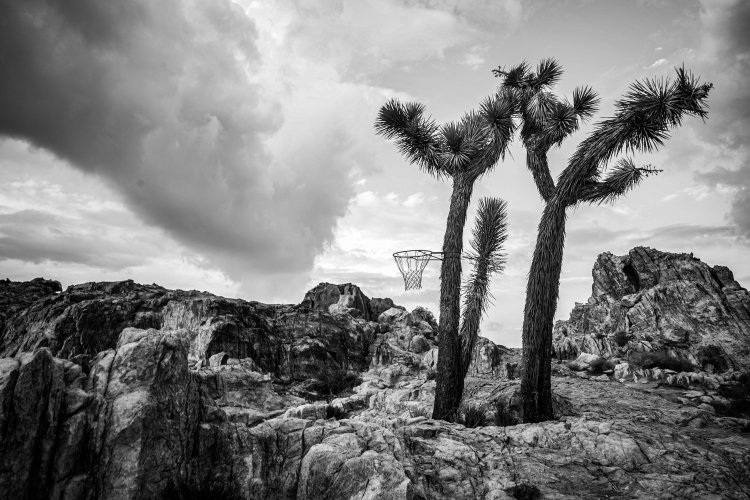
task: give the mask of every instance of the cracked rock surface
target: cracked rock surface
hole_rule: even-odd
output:
[[[716,373],[734,370],[750,371],[750,293],[735,280],[731,271],[724,266],[710,266],[689,254],[668,253],[645,247],[635,247],[625,256],[616,256],[608,252],[599,255],[592,269],[593,281],[592,294],[586,303],[577,303],[566,321],[558,321],[555,326],[553,343],[560,358],[574,358],[581,352],[598,354],[607,357],[627,357],[633,352],[666,351],[672,356],[689,361],[696,369]]]
[[[205,311],[226,311],[211,298],[200,295],[163,307],[196,307],[187,321],[161,322],[160,329],[125,327],[108,347],[78,364],[42,346],[0,359],[0,498],[143,499],[193,496],[262,499],[484,499],[523,498],[522,493],[543,498],[750,498],[750,433],[742,431],[747,422],[722,416],[701,405],[714,398],[704,386],[677,388],[652,383],[582,378],[556,364],[553,382],[557,420],[542,423],[470,428],[427,418],[433,402],[435,382],[429,379],[435,352],[430,320],[420,312],[393,311],[372,327],[374,336],[362,363],[361,384],[331,400],[308,401],[283,387],[284,376],[269,369],[260,358],[231,353],[212,364],[195,363],[197,331],[217,318]],[[483,340],[463,396],[468,404],[483,408],[491,424],[499,401],[511,408],[519,385],[514,376],[518,353]],[[315,329],[299,326],[289,334],[319,346],[334,359],[338,348],[336,336],[312,335]],[[289,350],[285,367],[310,367],[310,349]],[[368,325],[368,321],[316,311],[316,315],[339,325]],[[40,311],[39,300],[54,304],[61,294],[38,299],[24,310]],[[415,337],[428,343],[429,350],[414,344]]]

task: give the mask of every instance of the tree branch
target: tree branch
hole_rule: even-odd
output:
[[[558,180],[558,194],[566,205],[574,204],[582,197],[582,189],[600,176],[607,163],[622,152],[656,151],[669,136],[669,129],[679,126],[684,115],[706,116],[706,100],[712,87],[710,83],[700,84],[698,79],[682,69],[676,69],[678,77],[674,83],[664,79],[636,81],[622,98],[615,103],[615,115],[596,124],[590,135],[580,143]]]
[[[650,166],[637,167],[630,158],[626,158],[619,161],[616,166],[612,169],[605,179],[601,181],[588,181],[583,188],[580,197],[576,202],[584,202],[600,204],[611,203],[638,185],[644,179],[650,175],[658,174],[663,171]]]
[[[394,140],[400,152],[410,163],[415,164],[428,173],[436,177],[441,177],[446,174],[441,167],[438,156],[438,141],[437,137],[438,127],[432,119],[424,116],[424,105],[413,102],[403,104],[396,99],[392,99],[380,108],[375,124],[376,133],[390,140]]]
[[[548,166],[546,149],[537,149],[527,148],[527,167],[531,172],[540,195],[545,202],[548,202],[553,195],[555,190],[555,185]]]

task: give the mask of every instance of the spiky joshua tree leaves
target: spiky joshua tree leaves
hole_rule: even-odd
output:
[[[479,332],[480,322],[490,299],[489,285],[491,276],[503,271],[507,257],[503,252],[504,244],[508,236],[507,203],[500,198],[480,198],[474,227],[472,233],[470,257],[473,264],[473,269],[466,282],[463,293],[464,297],[460,334],[461,352],[459,384],[459,392],[463,393],[463,383],[472,359],[472,354]]]
[[[461,290],[461,256],[463,249],[463,231],[468,207],[476,180],[491,170],[504,155],[514,132],[514,92],[500,89],[496,95],[486,98],[477,110],[467,113],[459,120],[439,126],[425,114],[424,105],[417,103],[403,103],[394,99],[386,103],[380,110],[375,123],[376,132],[389,140],[393,140],[404,157],[410,162],[438,179],[447,178],[452,181],[452,192],[442,250],[440,301],[438,341],[439,347],[436,392],[433,417],[438,419],[453,420],[460,404],[463,388],[462,350],[459,329]]]
[[[616,104],[614,116],[598,121],[590,133],[578,146],[555,183],[552,178],[547,160],[547,153],[551,147],[558,145],[597,110],[599,99],[590,87],[576,88],[570,101],[556,96],[550,91],[563,72],[556,60],[548,59],[541,62],[534,71],[525,62],[507,70],[500,68],[493,73],[502,80],[501,88],[516,93],[522,119],[521,136],[526,151],[527,167],[531,172],[545,205],[538,228],[538,234],[527,284],[523,329],[523,366],[521,388],[524,422],[538,422],[553,418],[551,382],[552,329],[557,302],[565,236],[566,210],[581,203],[599,204],[612,202],[636,186],[646,177],[660,171],[648,166],[638,167],[627,154],[656,151],[668,138],[670,129],[681,125],[683,117],[694,115],[705,119],[707,115],[707,96],[713,84],[702,83],[683,68],[676,68],[676,79],[653,79],[635,82]]]

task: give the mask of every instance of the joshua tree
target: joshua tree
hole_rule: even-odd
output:
[[[504,269],[505,256],[502,252],[504,243],[507,238],[507,203],[499,198],[482,198],[480,200],[470,244],[472,249],[469,255],[473,262],[473,270],[464,287],[464,301],[460,332],[461,354],[459,384],[458,393],[462,394],[464,381],[469,367],[479,331],[480,322],[488,304],[489,292],[489,281],[492,274],[499,273]]]
[[[707,112],[706,100],[712,84],[703,84],[683,68],[676,69],[676,80],[660,79],[636,81],[616,104],[614,116],[601,120],[578,146],[555,183],[552,178],[547,161],[547,152],[553,146],[558,145],[596,111],[599,99],[589,86],[574,90],[572,102],[554,96],[549,90],[560,78],[562,71],[556,60],[548,59],[541,62],[534,72],[524,63],[505,71],[501,68],[494,70],[495,75],[504,79],[501,88],[515,90],[523,123],[521,135],[527,154],[527,164],[545,205],[538,228],[538,234],[527,284],[523,329],[523,366],[521,388],[524,422],[534,422],[553,419],[551,383],[552,329],[557,302],[565,236],[566,209],[585,202],[599,204],[612,202],[636,186],[646,177],[659,171],[648,166],[638,168],[628,156],[614,161],[621,154],[656,151],[668,138],[670,129],[680,126],[683,116],[695,115],[705,119]]]
[[[386,138],[395,140],[397,147],[407,160],[438,179],[451,178],[453,186],[442,250],[441,280],[438,342],[439,348],[436,392],[433,417],[453,421],[461,400],[463,386],[461,374],[461,346],[459,336],[460,297],[461,291],[461,256],[463,248],[463,231],[466,220],[466,215],[474,184],[479,177],[491,170],[504,155],[514,132],[513,116],[515,107],[514,92],[501,90],[496,95],[486,98],[477,111],[468,112],[458,121],[448,123],[440,127],[429,117],[424,116],[424,105],[417,103],[402,103],[395,99],[388,102],[380,109],[375,125],[376,132]]]

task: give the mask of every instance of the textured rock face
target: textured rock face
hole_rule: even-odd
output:
[[[0,421],[3,450],[0,472],[0,494],[5,498],[162,498],[175,483],[184,491],[219,492],[241,498],[295,498],[484,499],[513,498],[517,487],[532,485],[545,498],[601,498],[616,490],[638,498],[704,498],[715,494],[727,498],[747,498],[750,446],[748,436],[724,428],[720,419],[698,407],[681,405],[659,395],[618,384],[565,378],[554,379],[554,391],[576,404],[558,421],[502,427],[471,428],[404,414],[411,404],[430,403],[435,382],[411,378],[389,382],[372,371],[359,393],[335,402],[301,405],[295,400],[268,399],[267,378],[238,364],[188,370],[189,336],[183,331],[123,330],[115,349],[100,353],[86,375],[77,365],[51,356],[47,348],[0,362],[0,393],[3,403]],[[473,404],[487,403],[517,389],[519,383],[471,377],[466,387]],[[329,406],[343,407],[354,399],[362,402],[341,419],[327,418]]]
[[[314,308],[291,305],[269,305],[237,299],[227,299],[203,292],[168,290],[156,285],[141,285],[130,281],[76,285],[59,294],[54,282],[38,282],[20,283],[0,281],[0,297],[6,297],[6,312],[12,313],[0,325],[0,356],[13,356],[17,353],[47,347],[56,356],[85,364],[99,352],[115,347],[120,333],[126,327],[185,330],[190,340],[189,356],[192,363],[208,360],[214,354],[225,351],[230,358],[252,358],[263,370],[278,375],[306,377],[332,367],[362,371],[368,364],[368,350],[375,337],[376,324],[345,314],[333,314]]]
[[[512,380],[520,377],[520,354],[517,350],[513,350],[502,346],[496,345],[484,337],[479,337],[473,351],[472,360],[467,373],[468,377],[480,377],[505,380]]]
[[[64,292],[57,294],[51,291],[9,318],[0,332],[0,356],[12,356],[21,351],[28,351],[47,346],[52,353],[61,358],[73,358],[77,356],[95,356],[98,352],[114,347],[121,331],[126,327],[160,328],[163,307],[172,300],[198,296],[198,292],[171,291],[156,285],[141,285],[129,280],[124,282],[101,283],[87,283],[70,287]],[[0,282],[0,290],[13,287],[13,282]]]
[[[370,307],[370,299],[362,293],[359,287],[350,283],[339,285],[327,283],[321,283],[307,292],[301,304],[302,307],[313,310],[336,313],[345,313],[368,320],[372,319],[372,315]]]
[[[689,254],[674,254],[637,246],[625,256],[615,256],[609,253],[601,254],[594,265],[592,295],[586,303],[576,305],[567,321],[557,322],[554,331],[554,345],[558,356],[571,358],[584,351],[609,357],[626,355],[635,351],[668,351],[693,363],[696,367],[719,371],[737,369],[750,369],[750,293],[734,281],[731,271],[722,266],[711,267]]]
[[[4,393],[11,394],[10,404],[4,404],[0,418],[3,452],[0,462],[0,494],[5,498],[152,498],[162,491],[165,479],[176,472],[190,447],[191,425],[196,423],[197,401],[196,384],[192,384],[187,362],[187,339],[184,332],[126,329],[121,336],[116,350],[103,351],[93,363],[88,377],[75,363],[53,357],[46,348],[5,360],[0,383]]]
[[[54,356],[47,346],[0,359],[0,498],[64,498],[68,500],[186,498],[310,499],[319,498],[454,499],[518,499],[521,491],[538,491],[542,498],[602,498],[616,494],[636,498],[746,498],[750,482],[750,438],[738,430],[750,421],[722,416],[712,409],[723,397],[707,389],[676,390],[572,376],[552,378],[560,420],[538,424],[468,428],[419,416],[432,407],[436,383],[427,376],[436,361],[434,318],[424,309],[383,311],[382,323],[321,311],[307,311],[309,323],[300,322],[296,306],[269,306],[183,291],[158,307],[141,307],[138,311],[158,311],[161,329],[124,327],[109,348],[80,363]],[[519,388],[512,375],[520,353],[479,338],[464,395],[467,404],[480,407],[490,418]],[[296,378],[326,366],[331,370],[345,366],[361,371],[361,384],[332,400],[306,401],[291,389]],[[150,305],[164,299],[164,289],[136,286],[125,292]],[[56,303],[58,295],[43,297],[26,309],[39,312],[38,302]],[[617,374],[628,377],[627,367],[618,364]],[[115,296],[97,307],[114,307]],[[205,354],[196,364],[195,352]]]
[[[395,305],[391,298],[369,298],[361,291],[359,287],[350,283],[340,284],[321,283],[307,292],[300,306],[305,309],[322,311],[337,314],[346,314],[369,321],[377,321],[381,313],[391,308],[395,307],[403,310],[403,307]]]

